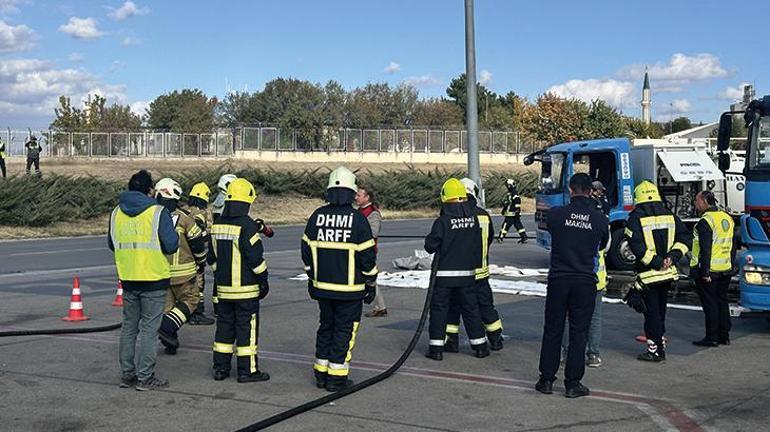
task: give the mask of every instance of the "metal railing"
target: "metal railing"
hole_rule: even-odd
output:
[[[317,152],[339,152],[464,153],[467,149],[467,135],[465,130],[407,129],[334,129],[326,128],[320,131],[289,130],[273,127],[240,127],[234,129],[218,130],[207,133],[181,133],[146,131],[106,132],[64,132],[51,130],[33,131],[43,148],[43,155],[53,157],[230,157],[237,151]],[[538,147],[533,144],[523,144],[519,132],[495,131],[479,131],[479,144],[481,153],[515,154],[530,153]],[[0,130],[0,137],[6,144],[6,153],[10,156],[22,156],[26,153],[24,145],[30,137],[29,130]]]

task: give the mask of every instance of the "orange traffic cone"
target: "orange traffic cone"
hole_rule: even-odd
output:
[[[89,318],[84,315],[80,289],[79,279],[76,275],[73,280],[73,287],[71,297],[69,312],[67,317],[61,318],[66,321],[83,321]]]
[[[116,296],[113,302],[112,301],[112,306],[117,307],[122,307],[123,305],[123,291],[122,284],[119,280],[118,282],[118,286]]]

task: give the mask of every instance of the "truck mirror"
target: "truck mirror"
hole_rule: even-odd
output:
[[[528,155],[523,159],[523,163],[525,166],[529,166],[530,165],[534,162],[534,158],[532,155]]]
[[[729,113],[723,113],[720,118],[718,133],[717,146],[717,150],[720,152],[724,152],[729,148],[729,144],[732,130],[732,115]],[[721,158],[720,161],[721,164]]]
[[[719,170],[723,172],[723,173],[729,170],[730,169],[731,159],[729,154],[725,152],[720,152],[719,154],[718,165]]]

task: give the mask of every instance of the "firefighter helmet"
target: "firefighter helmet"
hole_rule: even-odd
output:
[[[340,166],[330,173],[328,185],[326,190],[337,187],[346,188],[357,192],[358,188],[356,184],[356,177],[354,173],[344,166]]]
[[[226,193],[228,186],[231,182],[237,178],[235,175],[231,174],[226,174],[221,176],[218,182],[218,190],[224,193]]]
[[[256,191],[253,185],[248,180],[241,178],[237,178],[228,185],[226,198],[225,201],[236,201],[243,202],[250,204],[254,202],[256,198]]]
[[[650,180],[644,180],[635,187],[634,194],[634,201],[636,205],[649,202],[657,202],[661,201],[658,189]]]
[[[467,200],[467,195],[465,187],[458,179],[454,178],[450,178],[442,185],[441,196],[441,202],[446,203],[452,201],[463,201]]]
[[[464,185],[466,193],[469,197],[472,196],[475,198],[478,198],[479,188],[477,184],[471,179],[467,177],[464,178],[459,181]]]
[[[177,200],[181,199],[182,189],[178,182],[170,178],[162,178],[157,182],[155,186],[156,194],[156,198],[159,197],[167,199]]]
[[[211,192],[207,184],[203,182],[199,182],[194,185],[193,186],[190,192],[190,196],[199,198],[207,202],[209,201]]]

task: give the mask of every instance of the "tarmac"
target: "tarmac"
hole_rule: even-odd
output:
[[[544,298],[496,294],[495,300],[504,323],[505,349],[481,360],[473,357],[465,339],[460,354],[446,354],[443,363],[425,359],[427,332],[402,369],[387,380],[316,410],[295,417],[268,429],[276,431],[332,430],[393,431],[749,431],[768,430],[770,391],[770,325],[762,318],[735,318],[731,346],[708,349],[693,347],[690,342],[703,336],[703,314],[698,311],[669,309],[667,362],[660,364],[641,363],[634,358],[645,348],[633,339],[642,329],[643,317],[622,304],[605,304],[601,369],[587,369],[583,383],[592,389],[591,396],[574,400],[563,397],[560,380],[552,396],[534,392],[543,322]],[[0,429],[11,431],[177,431],[200,430],[233,431],[328,393],[313,386],[312,363],[319,308],[307,295],[306,282],[288,280],[303,271],[298,252],[302,226],[277,227],[275,238],[265,240],[271,287],[269,296],[262,302],[259,338],[260,368],[272,375],[269,382],[240,384],[233,379],[217,382],[211,378],[213,327],[185,326],[180,333],[181,348],[175,357],[159,352],[156,373],[172,383],[165,391],[142,392],[118,388],[117,331],[79,335],[0,338]],[[0,242],[0,330],[93,327],[120,322],[121,310],[112,306],[117,280],[105,237]],[[385,369],[402,354],[413,334],[425,299],[425,290],[408,288],[382,288],[389,309],[387,318],[363,318],[351,363],[351,379],[361,381]],[[528,268],[548,267],[548,253],[532,243],[520,245],[512,238],[491,248],[491,263]],[[420,239],[381,239],[378,264],[381,270],[391,270],[391,261],[423,247]],[[74,275],[80,277],[85,313],[91,320],[76,324],[64,322]],[[430,220],[385,221],[382,235],[424,235],[430,229]],[[524,223],[533,232],[531,215]]]

